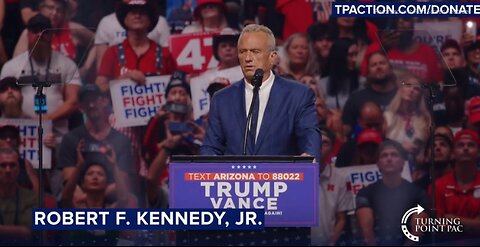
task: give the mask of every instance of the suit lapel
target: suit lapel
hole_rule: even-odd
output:
[[[245,98],[245,87],[243,79],[242,81],[241,79],[240,83],[236,83],[234,84],[236,88],[235,91],[234,97],[231,102],[225,102],[226,104],[230,104],[234,107],[233,111],[235,114],[234,122],[235,121],[241,131],[242,136],[244,135],[244,131],[246,119]]]
[[[275,77],[264,114],[256,144],[255,145],[255,154],[257,154],[262,143],[265,138],[272,129],[271,127],[273,122],[280,116],[282,102],[285,98],[286,91],[283,86],[283,83],[279,76],[276,75]]]

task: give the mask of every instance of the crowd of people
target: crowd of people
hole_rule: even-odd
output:
[[[463,29],[459,37],[446,39],[437,47],[415,38],[416,23],[463,23],[480,20],[463,18],[433,19],[400,18],[382,19],[331,17],[331,2],[296,0],[211,0],[177,1],[181,4],[167,11],[166,0],[138,0],[81,1],[73,0],[0,0],[0,119],[38,119],[36,88],[27,85],[35,78],[54,82],[44,90],[47,108],[42,120],[52,121],[52,131],[45,133],[42,143],[52,151],[52,163],[41,179],[31,161],[20,156],[22,141],[19,129],[11,125],[0,126],[0,243],[39,243],[92,245],[126,243],[165,245],[210,243],[237,244],[290,244],[293,238],[284,239],[290,230],[300,235],[295,243],[318,245],[374,245],[415,244],[404,235],[400,226],[403,213],[419,204],[426,210],[410,219],[409,225],[412,233],[418,218],[438,217],[459,219],[464,228],[462,233],[437,235],[437,242],[476,238],[480,232],[480,176],[478,161],[480,150],[480,38]],[[168,208],[168,169],[171,155],[240,154],[246,110],[255,97],[255,90],[260,90],[259,117],[253,136],[253,144],[247,143],[249,154],[312,155],[320,166],[319,205],[320,225],[309,229],[274,229],[263,238],[250,240],[226,234],[199,239],[167,231],[50,231],[40,233],[31,230],[31,211],[41,201],[48,208]],[[252,80],[254,67],[265,70],[264,84],[259,88],[249,85],[239,88],[239,84],[218,78],[210,82],[207,90],[211,98],[210,114],[194,119],[190,78],[198,75],[179,70],[168,44],[173,35],[214,31],[212,46],[218,65],[207,73],[240,67],[248,83]],[[144,86],[149,76],[172,75],[165,89],[165,104],[145,126],[117,127],[112,111],[112,102],[117,101],[110,95],[110,80],[127,79]],[[347,176],[341,172],[343,168],[376,164],[382,178],[353,194]],[[429,243],[429,234],[416,231],[422,243]],[[257,49],[254,45],[260,42],[266,50]],[[38,190],[45,191],[44,198],[38,198]],[[283,85],[284,89],[272,88],[272,84]],[[403,177],[405,168],[410,178]]]

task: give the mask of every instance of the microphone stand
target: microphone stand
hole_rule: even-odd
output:
[[[431,217],[436,219],[435,194],[435,180],[436,176],[435,171],[435,157],[434,153],[435,149],[435,131],[434,112],[434,108],[433,108],[437,94],[436,90],[438,87],[438,85],[430,84],[423,84],[422,87],[428,90],[429,95],[427,104],[431,115],[432,119],[429,130],[430,131],[429,135],[431,147],[430,145],[430,165],[429,170],[430,176],[431,198]],[[435,234],[434,230],[431,234],[431,245],[436,243]]]
[[[45,95],[43,92],[43,87],[50,87],[52,84],[47,81],[35,81],[32,86],[37,90],[35,97],[38,97],[39,101],[38,103],[39,107],[37,112],[39,116],[38,135],[38,157],[39,165],[38,169],[39,185],[38,198],[39,196],[38,205],[39,208],[43,208],[44,197],[43,184],[43,128],[42,121],[43,107],[46,102],[43,102],[46,100]],[[43,233],[41,230],[39,236],[39,241],[40,245],[43,245],[44,239]]]

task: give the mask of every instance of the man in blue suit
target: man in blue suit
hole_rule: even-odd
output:
[[[258,91],[259,96],[258,117],[253,116],[256,127],[248,131],[255,135],[248,135],[247,155],[310,155],[319,160],[321,139],[317,124],[317,117],[315,107],[315,93],[305,85],[273,75],[272,68],[277,56],[275,49],[275,39],[271,30],[264,26],[258,25],[249,25],[243,29],[238,42],[238,57],[245,78],[216,93],[213,98],[210,107],[206,137],[200,151],[201,155],[242,155],[246,120],[254,92],[253,80],[256,69],[262,69],[264,73],[261,85]]]

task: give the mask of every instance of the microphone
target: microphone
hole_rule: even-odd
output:
[[[252,85],[259,88],[261,85],[263,81],[263,77],[264,73],[263,69],[259,68],[255,71],[252,81]]]
[[[252,118],[253,113],[254,103],[257,99],[259,97],[258,92],[263,80],[264,71],[260,68],[257,68],[255,72],[252,80],[252,84],[254,87],[253,91],[253,95],[249,110],[246,121],[244,130],[243,146],[243,150],[242,154],[246,156],[247,148],[247,140],[248,136],[249,128],[251,124]]]

